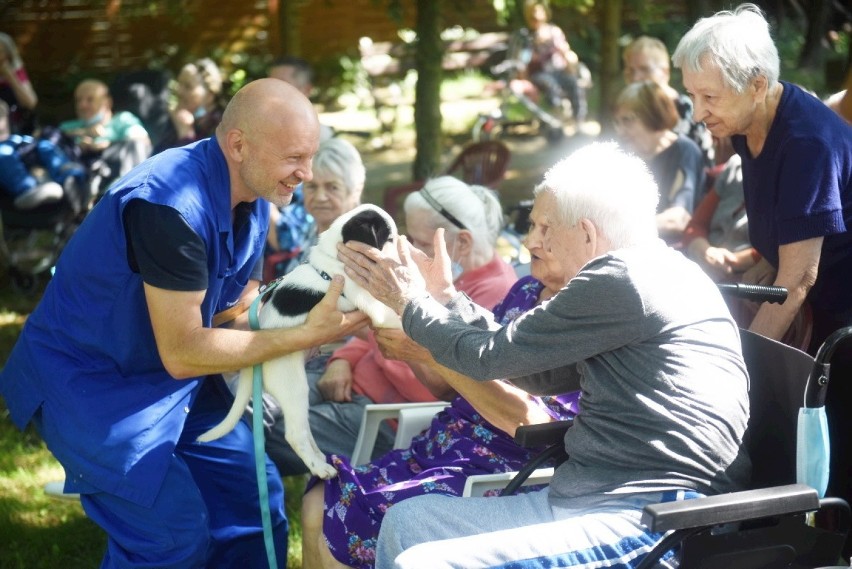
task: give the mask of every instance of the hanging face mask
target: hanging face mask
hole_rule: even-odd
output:
[[[456,253],[456,249],[457,241],[454,240],[453,248],[453,252],[450,256],[451,260],[451,271],[452,279],[454,282],[463,274],[464,270],[462,266],[459,262],[455,260]]]
[[[820,497],[824,497],[827,488],[829,476],[830,448],[827,419],[824,407],[810,408],[803,407],[799,409],[797,425],[797,482],[808,485],[816,489]]]
[[[207,114],[207,112],[206,108],[202,107],[198,107],[193,113],[194,117],[196,120],[201,118]]]

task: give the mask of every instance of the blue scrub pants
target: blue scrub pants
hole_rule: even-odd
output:
[[[233,399],[221,379],[207,378],[190,412],[161,490],[151,508],[143,507],[113,495],[104,493],[81,494],[81,501],[85,511],[108,535],[107,551],[101,565],[103,569],[148,567],[184,569],[193,568],[230,568],[269,569],[263,536],[251,428],[242,420],[229,435],[215,441],[201,444],[194,441],[197,437],[223,419]],[[288,523],[284,510],[284,490],[278,471],[266,456],[266,467],[276,555],[279,569],[287,567]]]

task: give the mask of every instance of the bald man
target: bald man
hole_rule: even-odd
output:
[[[92,211],[67,246],[43,298],[27,322],[0,376],[0,389],[15,423],[22,428],[32,421],[66,471],[65,492],[79,492],[86,514],[108,533],[108,545],[102,568],[268,567],[264,545],[250,429],[242,423],[228,435],[212,443],[196,444],[196,437],[223,419],[232,401],[220,374],[342,338],[365,324],[366,316],[335,309],[343,281],[336,277],[326,297],[313,309],[304,325],[294,329],[249,331],[244,314],[222,326],[214,325],[256,294],[270,203],[286,205],[298,183],[312,179],[311,160],[318,147],[318,120],[309,101],[289,84],[272,78],[247,84],[230,102],[214,137],[155,155],[116,183]],[[286,566],[288,523],[283,508],[283,488],[273,463],[265,458],[278,567]]]
[[[100,153],[114,143],[132,140],[146,141],[150,154],[150,141],[147,132],[138,117],[129,112],[124,111],[114,114],[112,108],[112,99],[106,84],[96,79],[85,79],[78,84],[74,92],[76,119],[60,123],[59,128],[63,133],[73,138],[77,146],[85,153]]]

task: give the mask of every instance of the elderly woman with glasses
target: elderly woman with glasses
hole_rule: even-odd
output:
[[[310,407],[309,412],[312,431],[320,450],[327,454],[350,455],[355,445],[364,407],[370,403],[395,403],[446,400],[452,399],[453,391],[439,375],[406,363],[384,358],[371,331],[360,337],[355,337],[333,352],[326,365],[317,370],[309,365]],[[513,269],[496,254],[495,245],[503,220],[502,208],[494,192],[481,186],[472,186],[452,177],[446,176],[430,180],[420,191],[408,196],[405,206],[407,231],[415,243],[427,243],[431,247],[433,234],[441,227],[449,234],[447,249],[453,261],[455,285],[481,306],[491,308],[501,300],[517,279]],[[284,476],[308,471],[287,443],[284,436],[286,426],[279,420],[266,444],[267,451]],[[392,428],[384,424],[377,439],[375,455],[380,455],[392,448],[394,436]]]
[[[673,129],[678,124],[679,116],[673,100],[659,83],[650,80],[630,84],[621,91],[615,102],[613,121],[618,138],[626,149],[634,153],[647,164],[657,183],[661,195],[657,210],[657,224],[660,236],[670,243],[680,239],[690,219],[696,201],[700,199],[704,183],[704,158],[701,150],[696,143],[683,134],[676,133]]]
[[[684,86],[694,103],[696,120],[702,120],[715,137],[731,136],[733,147],[742,160],[744,196],[752,244],[762,256],[762,260],[742,277],[745,282],[783,286],[789,291],[784,304],[762,304],[749,329],[775,339],[781,338],[806,299],[813,312],[813,334],[809,351],[813,354],[833,331],[852,324],[852,296],[848,291],[852,276],[852,138],[852,128],[822,102],[796,85],[779,80],[780,57],[761,9],[750,3],[735,8],[698,21],[680,42],[672,58],[675,66],[682,69]],[[833,447],[846,450],[832,453],[832,491],[848,499],[852,494],[852,454],[849,450],[849,434],[852,428],[848,407],[852,400],[852,384],[847,376],[852,372],[852,349],[842,346],[832,358],[832,376],[841,378],[831,383],[827,401]]]

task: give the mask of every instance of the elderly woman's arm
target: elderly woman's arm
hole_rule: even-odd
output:
[[[524,390],[500,381],[481,382],[454,371],[436,362],[427,350],[414,342],[399,330],[384,329],[376,331],[376,337],[384,355],[389,358],[402,359],[408,362],[415,374],[430,389],[437,385],[443,385],[445,391],[441,395],[433,391],[436,396],[446,400],[450,394],[458,394],[471,403],[478,412],[490,423],[514,437],[517,426],[547,422],[553,419]]]
[[[816,281],[823,238],[819,237],[779,246],[779,266],[774,285],[786,287],[788,291],[787,300],[781,305],[765,303],[761,306],[750,326],[750,331],[778,340],[784,335],[803,303],[810,289]]]

